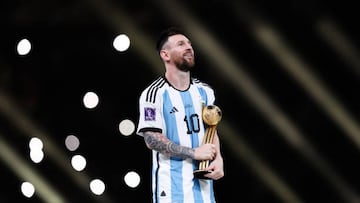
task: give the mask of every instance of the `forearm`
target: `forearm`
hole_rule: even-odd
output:
[[[172,142],[163,135],[164,134],[153,132],[145,132],[144,135],[144,139],[147,146],[149,148],[157,151],[168,156],[173,156],[185,159],[185,158],[189,158],[194,159],[194,149],[187,147],[178,145]]]
[[[213,143],[215,146],[216,150],[216,154],[215,159],[222,159],[222,157],[220,147],[220,141],[217,133],[216,131],[214,138]]]

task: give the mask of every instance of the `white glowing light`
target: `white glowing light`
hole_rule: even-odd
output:
[[[34,149],[30,151],[30,156],[31,160],[35,163],[39,163],[43,160],[44,156],[44,152],[42,150],[38,149]]]
[[[76,171],[80,171],[84,170],[85,166],[86,168],[86,163],[87,163],[85,158],[83,156],[79,155],[74,155],[71,160],[71,164],[72,166]]]
[[[17,45],[17,51],[19,55],[25,55],[29,53],[31,49],[31,44],[29,40],[27,39],[22,39]]]
[[[32,138],[31,139],[29,143],[29,146],[31,150],[42,150],[43,148],[43,142],[41,141],[42,140],[36,137],[34,137]]]
[[[103,194],[103,193],[105,190],[105,186],[104,182],[99,179],[95,179],[91,181],[90,184],[90,189],[94,194],[99,195]]]
[[[84,105],[85,107],[90,109],[94,108],[98,105],[99,101],[99,98],[96,93],[92,92],[87,92],[84,97],[83,100]]]
[[[125,176],[124,179],[124,180],[127,185],[132,188],[134,188],[138,186],[140,182],[140,176],[138,175],[139,174],[133,171],[128,172]]]
[[[113,44],[114,48],[119,51],[121,52],[125,51],[129,48],[130,44],[130,40],[128,36],[124,34],[121,34],[119,35],[114,39]]]
[[[33,196],[35,192],[35,188],[34,188],[33,184],[32,184],[28,182],[23,182],[21,186],[21,191],[23,195],[29,198]]]
[[[119,125],[119,130],[123,135],[127,136],[131,135],[134,131],[135,129],[135,125],[131,120],[127,119],[126,119],[122,121],[121,121]]]

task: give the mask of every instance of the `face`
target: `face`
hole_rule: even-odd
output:
[[[176,67],[180,70],[188,72],[195,64],[194,51],[191,44],[190,40],[183,35],[177,34],[179,35],[174,35],[169,37],[167,43],[165,44],[164,49],[168,51],[169,61],[170,63],[174,63]]]

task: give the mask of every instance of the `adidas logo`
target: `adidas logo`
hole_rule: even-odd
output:
[[[175,107],[173,107],[170,112],[170,114],[177,112],[178,112],[177,108]]]
[[[166,194],[165,191],[162,191],[160,195],[161,196],[163,197],[167,195]]]

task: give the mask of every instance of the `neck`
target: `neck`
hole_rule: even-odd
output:
[[[179,90],[187,90],[190,84],[190,71],[184,72],[174,68],[172,69],[167,69],[165,73],[165,76],[166,78],[173,87]]]

